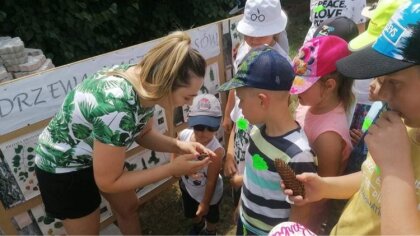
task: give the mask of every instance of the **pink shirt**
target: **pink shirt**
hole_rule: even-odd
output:
[[[310,106],[305,106],[299,105],[296,111],[296,119],[301,126],[304,130],[308,138],[310,146],[312,146],[318,136],[326,132],[331,131],[335,132],[340,135],[346,144],[342,151],[342,162],[346,163],[352,149],[351,139],[350,137],[346,112],[341,104],[335,108],[331,111],[323,114],[314,114],[309,111]],[[345,165],[342,166],[345,168]]]

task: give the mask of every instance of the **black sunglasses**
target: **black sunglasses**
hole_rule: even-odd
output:
[[[219,130],[219,126],[217,127],[212,127],[204,125],[197,125],[193,126],[194,131],[202,131],[207,130],[211,132],[215,132]]]

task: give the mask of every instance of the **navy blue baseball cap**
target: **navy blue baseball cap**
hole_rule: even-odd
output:
[[[236,74],[233,78],[219,87],[219,91],[226,91],[237,88],[244,87],[248,87],[276,91],[289,91],[293,83],[295,75],[293,68],[286,58],[281,55],[275,50],[266,45],[251,50],[245,57],[240,65]]]

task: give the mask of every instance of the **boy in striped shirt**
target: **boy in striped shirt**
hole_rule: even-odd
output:
[[[240,101],[239,106],[242,110],[245,118],[254,126],[250,133],[250,144],[245,157],[244,181],[239,208],[239,214],[237,235],[267,235],[272,228],[281,222],[290,221],[298,222],[309,227],[309,220],[306,216],[311,206],[300,207],[292,205],[287,201],[280,184],[281,179],[275,168],[274,160],[279,158],[286,162],[297,174],[304,172],[316,172],[315,159],[304,132],[294,119],[289,110],[289,90],[295,76],[293,69],[287,59],[268,46],[264,46],[252,50],[245,57],[234,78],[220,87],[220,91],[235,89]]]

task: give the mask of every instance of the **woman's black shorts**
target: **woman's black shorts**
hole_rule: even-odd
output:
[[[63,220],[66,219],[76,219],[88,215],[94,211],[99,207],[101,200],[100,193],[94,179],[92,167],[81,170],[68,173],[50,173],[40,169],[36,166],[35,170],[38,181],[42,199],[45,206],[46,213],[53,217]]]

